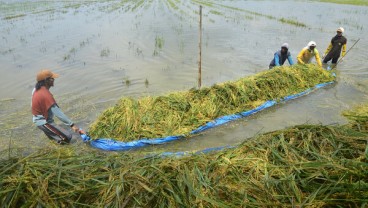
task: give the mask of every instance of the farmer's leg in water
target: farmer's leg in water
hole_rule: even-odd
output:
[[[65,144],[70,142],[72,138],[72,134],[66,130],[59,126],[54,123],[47,123],[45,124],[37,127],[40,129],[45,133],[48,138],[55,141],[60,144]]]

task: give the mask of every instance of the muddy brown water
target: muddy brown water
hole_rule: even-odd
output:
[[[160,95],[175,91],[186,90],[197,86],[198,36],[198,4],[193,1],[168,1],[163,0],[139,1],[111,1],[67,3],[63,2],[49,2],[3,1],[1,3],[0,22],[0,150],[18,147],[32,150],[54,145],[32,124],[30,108],[31,92],[34,86],[36,72],[45,67],[61,75],[51,90],[64,112],[86,130],[103,110],[112,105],[121,97],[128,96],[137,98],[147,95]],[[155,152],[160,151],[188,151],[220,146],[237,144],[254,135],[300,124],[334,124],[347,122],[341,115],[342,111],[366,102],[368,98],[368,66],[366,62],[368,47],[366,39],[368,26],[368,7],[301,1],[236,1],[215,1],[211,4],[203,5],[202,85],[206,86],[247,76],[266,70],[274,52],[279,49],[282,42],[288,42],[294,62],[299,51],[311,40],[316,41],[318,50],[323,53],[338,27],[344,27],[349,47],[360,38],[359,42],[348,54],[345,60],[338,67],[338,76],[336,84],[312,93],[307,96],[282,104],[255,115],[202,133],[193,137],[164,145],[147,148],[141,151]],[[302,22],[306,28],[280,22],[281,18]],[[87,152],[90,147],[84,147]]]

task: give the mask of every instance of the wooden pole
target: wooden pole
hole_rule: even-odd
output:
[[[198,89],[202,88],[201,87],[201,62],[202,56],[201,58],[202,54],[202,7],[200,4],[199,11],[200,18],[199,25],[199,52],[198,69]]]

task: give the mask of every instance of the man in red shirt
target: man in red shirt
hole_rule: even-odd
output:
[[[74,132],[84,133],[63,113],[57,104],[53,96],[49,90],[54,84],[54,79],[60,76],[54,73],[49,70],[42,70],[38,73],[36,78],[37,82],[34,89],[32,93],[32,107],[33,121],[37,126],[40,129],[52,140],[54,140],[60,144],[65,144],[70,142],[72,138],[72,133],[59,126],[54,123],[53,117],[55,116],[61,120],[65,125],[70,127]]]

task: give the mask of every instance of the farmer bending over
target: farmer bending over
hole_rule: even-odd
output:
[[[288,47],[288,43],[283,43],[281,47],[281,50],[277,51],[274,55],[274,56],[273,60],[270,62],[269,69],[270,69],[276,66],[280,66],[283,65],[286,60],[287,59],[290,65],[292,65],[294,64],[290,53],[288,50],[289,46]]]
[[[65,144],[70,142],[72,138],[72,133],[55,124],[53,119],[54,115],[60,119],[63,123],[71,128],[74,132],[78,132],[79,128],[64,114],[58,106],[53,96],[49,90],[54,84],[54,79],[60,76],[59,75],[51,72],[50,70],[42,70],[38,73],[36,78],[37,82],[34,89],[32,93],[32,107],[33,121],[37,126],[40,129],[45,133],[48,138],[55,141],[60,144]],[[80,133],[84,133],[82,130]]]
[[[314,56],[319,66],[322,67],[322,65],[319,54],[318,50],[316,48],[316,44],[314,41],[310,41],[307,46],[303,48],[300,52],[297,57],[298,63],[299,64],[306,64],[311,62],[311,60],[313,57]]]
[[[332,59],[332,64],[336,64],[341,54],[343,58],[344,57],[346,53],[346,47],[347,39],[342,35],[344,31],[345,30],[341,27],[337,29],[337,35],[332,38],[330,43],[324,54],[324,58],[323,63],[325,64]]]

